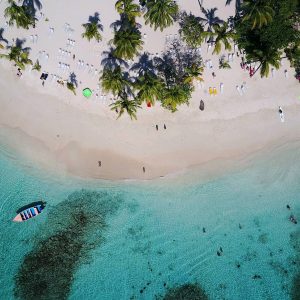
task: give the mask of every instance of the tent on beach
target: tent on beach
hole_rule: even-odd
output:
[[[89,88],[85,88],[85,90],[84,88],[82,92],[84,96],[84,97],[89,98],[92,94],[92,90]]]

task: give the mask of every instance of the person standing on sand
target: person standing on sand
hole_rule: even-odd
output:
[[[156,130],[158,130],[158,125],[156,125]]]
[[[98,165],[100,168],[102,164],[101,161],[98,161]]]
[[[145,173],[145,167],[143,165],[143,173]]]

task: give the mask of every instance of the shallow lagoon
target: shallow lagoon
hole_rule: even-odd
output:
[[[40,270],[38,281],[43,279],[43,272],[47,272],[46,263],[51,264],[55,258],[62,261],[61,267],[69,273],[69,280],[61,284],[59,274],[43,282],[43,286],[59,286],[60,298],[79,299],[153,299],[162,297],[171,289],[187,283],[199,283],[210,299],[292,299],[293,279],[300,272],[299,257],[299,222],[296,226],[287,219],[292,212],[300,220],[300,144],[290,144],[265,154],[250,158],[243,168],[205,180],[195,171],[172,178],[161,179],[148,182],[123,182],[91,181],[43,172],[29,162],[22,161],[3,145],[0,149],[0,198],[1,218],[0,229],[2,233],[0,258],[1,264],[0,293],[0,299],[13,299],[28,288],[29,276],[19,276],[37,265],[28,263],[28,258],[42,257],[46,248],[51,257]],[[42,198],[49,203],[47,208],[39,217],[22,224],[11,223],[17,209],[25,204]],[[87,219],[87,226],[72,226],[80,223],[74,213],[77,209],[86,216],[95,211],[95,218]],[[55,241],[58,235],[63,238],[68,251]],[[55,299],[55,294],[46,291],[42,299]],[[72,234],[66,238],[66,229],[72,230]],[[293,211],[285,208],[288,203]],[[64,264],[68,257],[70,264]]]

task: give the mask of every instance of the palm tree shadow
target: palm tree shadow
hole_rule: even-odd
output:
[[[6,43],[7,44],[8,44],[8,40],[3,37],[4,29],[5,28],[0,28],[0,43],[2,41]]]
[[[103,25],[101,24],[100,15],[98,12],[95,12],[93,16],[89,16],[88,22],[89,21],[91,23],[96,23],[99,30],[103,31]]]
[[[153,62],[153,60],[149,58],[149,53],[144,52],[140,57],[138,62],[134,63],[131,68],[130,70],[132,71],[136,71],[140,74],[138,75],[142,75],[146,73],[150,73],[154,74],[155,72],[155,68]]]
[[[34,17],[35,17],[36,12],[37,10],[41,10],[42,8],[42,2],[39,0],[23,0],[23,6],[26,6],[28,8],[29,12],[33,18]]]
[[[17,38],[15,42],[15,46],[22,49],[23,51],[28,52],[32,49],[29,47],[27,47],[23,48],[23,46],[26,41],[26,39],[22,39],[22,40],[18,38]]]
[[[109,51],[105,51],[101,54],[104,56],[101,62],[101,65],[105,68],[113,69],[117,67],[118,66],[123,66],[126,68],[130,67],[129,66],[127,62],[120,58],[117,58],[114,53],[115,49],[112,47],[110,47]]]
[[[73,72],[72,72],[69,77],[69,81],[77,88],[78,86],[78,82],[76,74]]]
[[[241,0],[235,0],[235,6],[236,12],[237,14],[240,10],[242,2]],[[232,0],[226,0],[226,4],[225,4],[226,6],[231,4]]]
[[[208,31],[212,31],[212,26],[215,24],[220,24],[224,23],[224,20],[222,20],[218,17],[215,15],[217,10],[218,10],[215,6],[215,8],[208,9],[204,9],[202,6],[202,13],[204,14],[205,18],[201,18],[201,19],[204,23],[204,25],[208,25]]]

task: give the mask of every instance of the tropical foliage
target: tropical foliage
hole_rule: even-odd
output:
[[[160,79],[154,74],[148,72],[143,75],[138,77],[134,85],[135,89],[139,90],[136,96],[137,101],[141,104],[142,102],[151,103],[153,106],[155,102],[160,97],[164,86],[162,80]]]
[[[16,2],[12,0],[9,0],[9,5],[4,11],[4,15],[6,18],[10,18],[8,22],[10,26],[13,26],[15,23],[18,28],[21,27],[27,29],[35,24],[35,20],[34,16],[30,13],[30,11],[27,6],[23,5],[20,6],[16,4]]]
[[[118,118],[122,116],[124,113],[126,111],[130,118],[133,119],[137,119],[136,112],[137,114],[137,109],[141,107],[135,99],[129,99],[129,97],[127,93],[125,92],[121,92],[123,93],[119,94],[119,99],[110,105],[111,106],[111,110],[114,110],[118,112]]]
[[[220,53],[222,44],[224,45],[225,49],[230,51],[232,49],[231,44],[231,43],[235,37],[235,35],[232,30],[228,28],[228,23],[226,22],[225,21],[222,25],[216,24],[213,25],[214,32],[211,35],[214,39],[213,43],[215,44],[213,54],[218,54]]]
[[[32,62],[30,58],[29,60],[29,53],[27,49],[23,49],[19,46],[16,45],[16,46],[9,47],[9,53],[7,54],[0,54],[0,58],[4,58],[14,62],[16,66],[17,66],[23,70],[25,69],[25,66],[29,64],[32,65]]]
[[[200,46],[204,40],[207,35],[202,24],[201,23],[201,18],[195,16],[190,13],[189,15],[185,12],[181,15],[181,19],[179,23],[180,27],[179,32],[181,36],[183,41],[185,41],[188,46],[193,47],[195,48]]]
[[[281,58],[281,53],[285,50],[292,49],[292,45],[295,45],[300,38],[299,31],[296,25],[299,21],[299,14],[297,6],[297,0],[268,0],[264,1],[260,0],[246,0],[241,7],[241,17],[235,22],[236,40],[239,48],[245,50],[248,62],[259,62],[259,67],[255,72],[259,69],[261,76],[267,76],[269,73],[270,66],[279,67]],[[268,11],[270,15],[272,9],[272,18],[266,17],[267,22],[257,20],[252,16],[257,15],[265,15]],[[252,11],[254,12],[249,14],[253,17],[244,17]],[[292,57],[287,56],[291,60]]]
[[[267,0],[244,0],[241,6],[243,16],[242,20],[245,21],[249,21],[252,25],[251,29],[253,29],[257,27],[260,28],[265,25],[266,25],[272,21],[274,15],[274,11],[272,7],[269,5],[271,5],[271,1]]]
[[[38,59],[37,61],[36,59],[36,61],[33,66],[32,69],[33,70],[35,70],[39,72],[40,70],[41,72],[41,66]]]
[[[115,28],[114,37],[110,42],[116,47],[114,53],[116,57],[126,59],[131,59],[138,54],[139,50],[141,50],[144,42],[142,40],[141,33],[136,25],[133,25],[131,21],[125,16],[121,18],[121,23],[119,28]]]
[[[126,15],[129,21],[134,22],[136,17],[140,17],[141,15],[140,7],[137,3],[136,5],[133,0],[118,0],[115,5],[115,7],[117,11],[120,15]]]
[[[68,89],[72,92],[73,92],[74,95],[76,95],[76,89],[75,84],[71,82],[67,82],[66,86],[67,86]]]
[[[222,56],[219,60],[219,69],[230,69],[231,67],[228,61],[225,60],[225,56]]]
[[[89,41],[93,39],[94,39],[98,42],[102,40],[102,37],[99,31],[101,30],[102,31],[103,29],[101,24],[99,24],[97,19],[94,19],[89,22],[81,25],[84,27],[85,31],[82,35],[82,37],[87,39]]]
[[[149,23],[152,28],[153,26],[156,31],[159,27],[162,32],[163,29],[172,25],[177,14],[179,10],[179,8],[176,2],[172,0],[149,0],[145,2],[146,12],[144,16],[147,25]]]
[[[123,93],[126,92],[130,92],[131,90],[131,84],[132,84],[128,77],[127,73],[122,72],[122,67],[118,66],[113,69],[108,68],[104,68],[101,78],[100,77],[101,81],[102,87],[105,92],[112,92],[113,96],[118,96]]]

